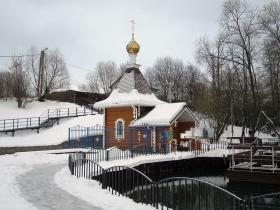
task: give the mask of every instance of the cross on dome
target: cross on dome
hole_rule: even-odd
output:
[[[138,53],[140,49],[140,45],[135,41],[134,34],[134,29],[135,21],[133,20],[131,20],[131,27],[132,33],[132,37],[131,41],[127,44],[126,48],[127,52],[131,55],[135,55],[133,56],[135,57],[137,53]],[[133,60],[130,60],[134,62],[134,58]]]

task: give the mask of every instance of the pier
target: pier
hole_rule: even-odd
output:
[[[231,154],[227,157],[230,162],[230,166],[227,172],[228,177],[231,182],[251,182],[256,183],[275,184],[280,185],[280,140],[277,138],[266,139],[254,138],[251,137],[247,138],[241,138],[235,137],[233,138],[228,138],[232,141],[227,148],[231,150]],[[234,140],[239,140],[239,143],[233,143]]]

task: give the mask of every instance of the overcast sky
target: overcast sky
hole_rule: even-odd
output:
[[[40,49],[47,47],[51,49],[58,48],[63,54],[71,75],[71,82],[75,85],[83,84],[88,69],[93,69],[98,61],[114,60],[118,65],[127,61],[127,54],[125,48],[131,37],[131,30],[130,19],[134,19],[136,23],[135,28],[135,37],[141,48],[137,58],[138,63],[142,65],[141,69],[151,66],[158,57],[169,56],[183,60],[185,63],[194,62],[195,44],[199,38],[205,35],[213,38],[218,33],[218,20],[221,10],[223,0],[107,0],[38,0],[0,0],[0,55],[8,55],[18,52],[24,53],[32,45]],[[8,65],[8,59],[0,58],[0,71]],[[268,0],[247,0],[256,6],[260,6]],[[70,65],[78,66],[84,68],[80,69]]]

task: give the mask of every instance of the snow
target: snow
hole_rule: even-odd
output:
[[[208,151],[204,153],[199,155],[201,157],[227,157],[229,155],[233,154],[233,151],[229,149],[215,149],[217,150]],[[237,153],[244,152],[248,150],[238,149],[234,149],[234,154]]]
[[[101,188],[97,181],[84,179],[85,178],[77,178],[71,175],[69,169],[66,167],[61,170],[55,175],[55,181],[59,187],[71,194],[95,206],[105,209],[119,210],[144,209],[142,210],[155,209],[152,207],[147,205],[135,203],[133,200],[126,198],[122,196],[113,195],[110,191]]]
[[[52,150],[48,151],[26,152],[0,156],[0,178],[1,182],[0,199],[1,206],[0,209],[11,210],[17,209],[26,210],[33,210],[37,209],[33,204],[24,199],[27,196],[22,194],[21,187],[24,186],[28,186],[28,183],[22,183],[23,178],[18,179],[19,176],[22,177],[24,173],[35,169],[34,173],[38,175],[40,168],[43,168],[50,167],[50,168],[56,164],[67,164],[68,154],[50,154],[53,153],[70,151],[68,150]],[[124,197],[112,195],[108,190],[104,190],[96,181],[90,180],[86,180],[82,178],[77,179],[76,177],[71,175],[68,168],[65,167],[57,173],[54,178],[47,178],[50,180],[55,180],[56,185],[68,193],[94,206],[106,209],[152,209],[152,207],[135,203],[131,200]],[[99,162],[104,169],[114,166],[119,166],[123,165],[133,167],[145,163],[163,161],[167,161],[192,158],[196,156],[190,152],[177,152],[172,154],[162,155],[141,156],[131,159]],[[231,154],[229,150],[219,149],[221,150],[210,151],[198,156],[209,157],[221,157],[224,155]],[[35,188],[37,187],[33,185],[27,188],[33,191],[29,193],[29,196],[38,190],[44,190]],[[47,176],[52,176],[51,172],[46,175]],[[64,199],[67,195],[60,196]],[[20,184],[17,180],[21,180]],[[48,197],[53,196],[48,194]]]
[[[37,101],[33,101],[27,104],[26,108],[17,108],[17,103],[15,99],[8,99],[7,101],[5,100],[0,100],[0,119],[6,119],[34,117],[38,117],[40,116],[49,109],[69,108],[78,107],[80,107],[75,104],[66,102],[48,101],[41,102]]]
[[[99,163],[98,164],[105,169],[115,166],[123,166],[134,167],[145,163],[162,162],[167,161],[178,160],[187,159],[195,157],[193,153],[189,152],[175,152],[177,153],[164,154],[150,155],[146,155],[138,156],[133,158],[122,160],[103,161]]]
[[[51,91],[50,93],[60,92],[71,91],[86,92],[88,91],[86,91],[80,90],[79,87],[75,86],[76,85],[72,85],[68,88],[58,88]]]
[[[94,107],[98,109],[102,109],[108,107],[112,107],[131,106],[154,106],[158,104],[167,103],[158,99],[153,93],[151,94],[143,94],[139,93],[136,89],[131,90],[129,93],[123,93],[118,90],[119,89],[114,89],[108,98],[102,101],[95,103]]]
[[[133,122],[133,125],[136,126],[147,124],[152,125],[170,125],[170,123],[177,115],[186,105],[186,103],[182,102],[180,103],[171,103],[159,104],[155,106],[155,108],[146,115],[143,117]]]
[[[68,140],[68,128],[78,125],[83,126],[103,126],[103,115],[99,114],[95,114],[97,115],[92,115],[84,116],[73,118],[60,120],[59,125],[55,124],[53,127],[40,129],[40,133],[35,133],[37,132],[33,130],[17,131],[14,137],[10,135],[6,135],[5,133],[0,133],[0,147],[4,147],[27,146],[37,146],[56,145]]]
[[[26,153],[23,153],[11,155],[4,155],[0,156],[0,172],[1,170],[0,177],[1,182],[0,199],[0,205],[1,203],[0,209],[7,210],[14,210],[18,209],[25,210],[32,210],[37,209],[33,205],[22,198],[21,192],[17,183],[16,178],[25,172],[31,169],[35,166],[39,164],[47,164],[62,163],[66,163],[68,155],[61,155],[41,154],[30,152]],[[35,191],[38,189],[34,189],[34,193]]]
[[[242,133],[242,127],[238,126],[233,126],[233,134],[232,131],[232,126],[230,125],[226,127],[222,135],[220,136],[223,137],[240,137]],[[255,135],[255,137],[264,138],[274,138],[271,135],[260,132],[256,132]],[[248,137],[250,136],[249,131],[249,130],[247,127],[245,130],[245,136]]]

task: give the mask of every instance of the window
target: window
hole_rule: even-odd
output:
[[[124,139],[124,123],[123,119],[118,119],[117,121],[116,119],[115,126],[116,138],[119,139]]]

